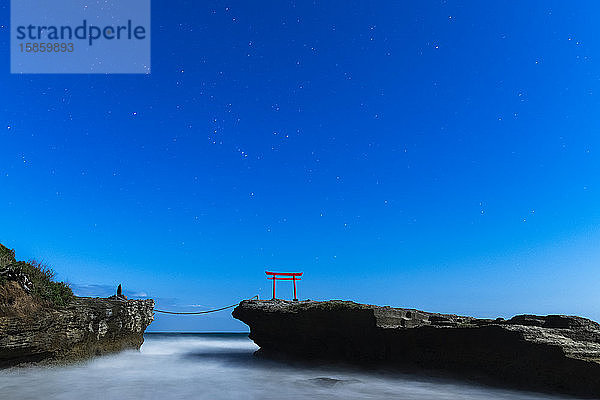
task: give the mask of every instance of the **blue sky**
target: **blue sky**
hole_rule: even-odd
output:
[[[600,320],[597,298],[600,232],[600,134],[599,6],[594,2],[533,1],[522,3],[460,1],[398,2],[238,2],[182,1],[152,3],[152,73],[148,75],[9,75],[9,6],[3,1],[0,16],[0,92],[0,242],[16,250],[19,259],[43,258],[82,295],[106,295],[121,282],[130,294],[155,298],[158,308],[193,310],[228,305],[257,294],[271,297],[265,269],[305,272],[298,294],[303,299],[337,298],[485,317],[510,316],[516,313],[574,313]],[[150,330],[241,331],[247,327],[225,314],[188,318],[158,315]],[[279,285],[281,297],[291,297],[291,285]]]

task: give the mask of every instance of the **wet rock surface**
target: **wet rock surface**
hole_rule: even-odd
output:
[[[250,338],[259,346],[261,355],[283,355],[304,359],[333,359],[371,365],[376,364],[415,367],[447,371],[453,375],[521,388],[564,393],[583,397],[600,398],[600,325],[592,320],[574,316],[554,315],[543,316],[519,315],[508,320],[498,319],[481,319],[455,315],[431,313],[417,310],[365,305],[347,301],[334,301],[318,302],[312,301],[294,302],[279,300],[245,300],[235,308],[232,315],[250,326]]]

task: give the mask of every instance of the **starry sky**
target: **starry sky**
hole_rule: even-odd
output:
[[[395,2],[305,1],[154,1],[152,5],[152,71],[150,75],[9,75],[9,8],[5,0],[0,5],[0,242],[16,250],[17,258],[47,261],[80,295],[109,296],[120,282],[131,297],[153,297],[161,309],[193,311],[229,305],[256,294],[269,299],[272,291],[264,270],[304,271],[298,290],[300,299],[350,299],[361,302],[488,317],[528,313],[580,314],[600,321],[597,286],[600,281],[600,60],[600,5],[596,2],[531,1],[527,2],[430,1]],[[149,331],[243,331],[248,328],[225,312],[201,317],[157,316]],[[280,283],[277,295],[291,299],[291,284]]]

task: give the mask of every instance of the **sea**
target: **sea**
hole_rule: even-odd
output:
[[[140,351],[127,351],[65,366],[23,367],[0,370],[0,399],[11,400],[55,399],[62,400],[204,399],[208,400],[237,399],[300,399],[304,400],[335,399],[457,400],[522,399],[566,399],[570,398],[536,393],[515,391],[435,377],[387,370],[367,369],[346,365],[323,363],[310,364],[268,360],[252,355],[259,348],[244,334],[201,334],[147,333]]]

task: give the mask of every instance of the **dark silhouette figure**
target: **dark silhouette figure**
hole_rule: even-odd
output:
[[[122,294],[122,287],[120,283],[117,289],[117,291],[116,298],[119,299],[127,300],[127,298],[126,296]]]

